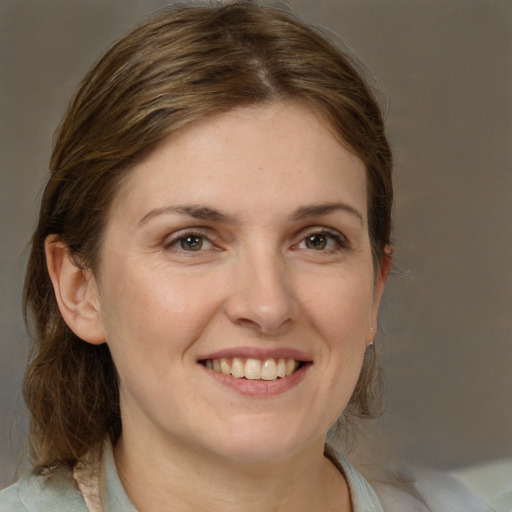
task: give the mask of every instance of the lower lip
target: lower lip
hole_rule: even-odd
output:
[[[208,369],[204,366],[200,365],[206,373],[218,382],[226,386],[243,395],[251,397],[268,397],[282,394],[296,387],[302,380],[313,363],[306,363],[289,376],[271,381],[259,380],[253,380],[242,378],[237,378]]]

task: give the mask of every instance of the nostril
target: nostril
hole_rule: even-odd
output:
[[[235,319],[231,318],[232,322],[236,325],[241,327],[258,333],[258,335],[265,336],[274,336],[279,333],[284,331],[290,327],[292,323],[292,318],[272,318],[266,315],[262,315],[258,317],[254,316],[253,318],[240,317]]]

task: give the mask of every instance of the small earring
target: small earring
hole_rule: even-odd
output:
[[[370,330],[373,336],[374,334],[375,336],[376,331],[374,327],[371,327]],[[373,338],[371,342],[370,342],[368,346],[373,348],[374,346],[374,341]]]

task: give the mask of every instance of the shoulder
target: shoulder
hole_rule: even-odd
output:
[[[41,475],[31,472],[14,484],[0,491],[0,512],[57,512],[61,511],[72,512],[86,512],[85,504],[82,497],[73,480],[71,471],[64,467],[58,467],[52,471]]]
[[[339,454],[333,447],[326,445],[324,453],[327,458],[333,463],[344,476],[347,482],[349,489],[354,512],[384,512],[378,497],[366,479],[351,465],[349,461]]]
[[[424,469],[418,470],[417,477],[417,486],[419,491],[425,498],[430,508],[434,512],[491,512],[491,508],[484,503],[481,499],[474,494],[458,479],[445,472]]]
[[[399,464],[385,470],[379,466],[371,468],[367,467],[363,477],[347,460],[334,450],[331,446],[326,445],[326,456],[335,462],[339,469],[344,473],[350,488],[355,511],[414,512],[492,512],[491,508],[469,490],[460,480],[449,474],[444,472],[415,467],[407,464]]]
[[[461,468],[449,473],[462,482],[483,500],[487,503],[492,510],[512,512],[512,458],[507,459],[502,459],[492,460]]]
[[[21,482],[18,482],[0,491],[0,510],[7,512],[26,512],[28,509],[23,504],[20,498],[20,488]]]
[[[426,511],[433,512],[491,512],[491,510],[480,498],[476,496],[460,481],[447,473],[419,468],[407,468],[406,472],[402,471],[397,473],[393,472],[394,477],[398,474],[395,482],[391,481],[371,483],[377,493],[385,511],[402,512],[422,512]]]

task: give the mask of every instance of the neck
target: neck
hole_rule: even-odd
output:
[[[214,454],[194,453],[194,449],[162,449],[161,443],[146,443],[142,440],[124,435],[119,440],[114,449],[116,463],[122,483],[130,499],[139,512],[157,512],[171,509],[177,512],[195,510],[202,510],[230,512],[254,512],[263,510],[277,512],[292,510],[315,510],[345,512],[351,511],[348,487],[343,477],[330,461],[323,454],[323,439],[288,458],[272,461],[243,462],[219,457]]]

